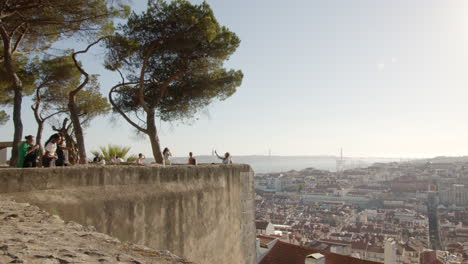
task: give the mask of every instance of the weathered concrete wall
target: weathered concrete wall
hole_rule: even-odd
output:
[[[65,220],[72,220],[84,225],[94,225],[97,230],[126,241],[145,245],[157,249],[165,249],[199,263],[255,263],[254,191],[253,186],[253,172],[248,165],[204,165],[198,166],[145,167],[133,166],[78,167],[70,168],[35,169],[0,169],[0,199],[4,196],[12,197],[19,202],[29,202],[60,216]]]

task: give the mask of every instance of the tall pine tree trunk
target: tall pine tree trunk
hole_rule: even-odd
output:
[[[23,133],[23,126],[21,118],[22,93],[22,84],[21,80],[17,76],[15,72],[14,74],[15,77],[14,86],[15,91],[14,94],[13,121],[14,125],[14,131],[13,144],[10,162],[10,166],[16,166],[19,158],[19,149],[18,147],[21,142]]]
[[[16,73],[11,52],[11,39],[5,31],[2,25],[2,30],[0,30],[1,37],[3,42],[3,57],[4,66],[6,70],[7,74],[11,81],[12,87],[14,91],[13,106],[13,116],[14,130],[13,143],[10,162],[10,166],[14,167],[17,163],[19,158],[19,151],[18,147],[22,139],[23,130],[23,126],[21,118],[21,113],[22,97],[23,91],[22,82]]]
[[[40,157],[44,154],[42,144],[42,137],[45,120],[42,119],[40,113],[39,114],[39,109],[41,102],[40,91],[40,87],[38,87],[36,91],[36,98],[37,102],[33,105],[32,104],[31,108],[33,111],[35,119],[38,125],[36,136],[36,144],[38,144],[39,145]],[[42,166],[42,158],[39,158],[39,166]]]
[[[39,150],[40,156],[38,157],[43,157],[41,156],[45,153],[43,152],[44,148],[42,146],[42,137],[44,125],[44,121],[40,121],[39,123],[38,121],[38,127],[36,137],[36,144],[40,145],[39,146]],[[42,166],[42,158],[39,158],[39,166]]]
[[[73,125],[75,137],[77,142],[79,159],[80,159],[79,164],[87,164],[86,150],[85,147],[83,131],[79,118],[79,110],[76,104],[76,97],[79,91],[80,91],[88,84],[89,80],[89,75],[82,67],[75,56],[85,53],[92,47],[107,37],[102,37],[90,44],[89,44],[85,50],[78,51],[73,53],[72,56],[75,66],[81,73],[85,77],[83,81],[76,89],[72,90],[69,94],[69,101],[68,106],[70,113],[70,118]]]
[[[154,113],[154,111],[151,113],[147,113],[147,133],[149,137],[155,162],[159,164],[163,164],[163,157],[160,145],[160,143],[157,131]]]
[[[43,120],[42,122],[38,122],[38,127],[36,135],[36,144],[38,144],[41,148],[42,150],[42,137],[44,125],[44,124]]]
[[[79,163],[82,164],[87,164],[87,159],[85,146],[84,139],[83,131],[79,118],[79,112],[76,105],[75,101],[75,97],[74,95],[70,95],[69,97],[69,101],[68,106],[70,113],[70,118],[73,125],[74,131],[75,136],[78,148]]]

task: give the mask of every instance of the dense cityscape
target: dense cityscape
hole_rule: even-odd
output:
[[[332,172],[310,168],[299,171],[294,170],[281,173],[255,174],[256,199],[257,256],[260,260],[275,252],[275,244],[282,243],[283,247],[290,245],[305,246],[315,248],[321,252],[349,256],[358,259],[384,263],[399,263],[403,264],[418,263],[468,263],[468,163],[441,159],[423,161],[383,163],[376,163],[366,168],[344,169],[344,162],[338,159],[336,172]]]

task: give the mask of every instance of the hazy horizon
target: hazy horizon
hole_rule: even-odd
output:
[[[468,126],[466,121],[468,90],[468,1],[404,0],[385,1],[365,0],[344,1],[340,0],[317,1],[294,0],[287,3],[277,0],[209,1],[220,24],[225,25],[239,36],[242,42],[239,48],[226,64],[227,68],[241,69],[245,76],[242,85],[233,96],[224,101],[215,103],[197,114],[197,119],[188,124],[158,122],[161,147],[169,147],[175,156],[185,156],[187,152],[208,153],[214,148],[221,152],[230,151],[233,155],[266,154],[296,156],[339,155],[340,148],[344,148],[345,156],[366,157],[426,158],[440,156],[468,156],[468,140],[464,140]],[[89,152],[109,143],[132,146],[131,152],[152,156],[148,137],[137,134],[119,115],[96,118],[85,131],[86,148]],[[100,74],[99,80],[103,94],[107,96],[110,87],[119,79],[118,74],[107,71],[102,65],[103,49],[97,48],[79,58],[89,73]],[[24,98],[22,114],[25,135],[35,135],[37,126],[30,108],[30,98]],[[0,141],[11,141],[13,137],[13,126],[11,121],[0,127]],[[56,44],[53,48],[84,48],[87,43],[67,39]],[[136,13],[145,10],[146,2],[135,2],[131,5]],[[48,128],[44,132],[45,139],[53,132]]]
[[[331,171],[336,171],[337,161],[338,157],[332,156],[282,156],[248,155],[242,155],[234,156],[233,154],[232,159],[233,163],[244,164],[249,164],[255,173],[260,173],[283,172],[294,170],[300,171],[306,168],[312,168]],[[377,162],[386,162],[401,161],[400,159],[384,158],[358,158],[344,157],[344,169],[362,168],[367,167]],[[199,155],[195,157],[199,164],[221,163],[221,162],[216,156],[208,155]],[[185,157],[173,157],[171,160],[173,164],[187,164],[189,158]],[[149,158],[145,162],[152,162],[153,158]]]

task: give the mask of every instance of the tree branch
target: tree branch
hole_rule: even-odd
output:
[[[25,24],[25,22],[21,22],[23,23],[19,23],[12,31],[10,35],[10,36],[12,39],[14,35],[19,28]]]
[[[76,57],[77,55],[85,53],[93,46],[97,44],[102,40],[108,38],[109,38],[109,36],[105,36],[100,38],[94,42],[90,44],[83,50],[75,52],[72,54],[72,58],[76,67],[85,78],[81,84],[75,89],[71,91],[70,91],[69,95],[72,97],[76,96],[76,95],[79,91],[83,89],[89,81],[89,75],[81,66],[78,61]]]
[[[0,21],[0,35],[3,41],[3,53],[4,51],[3,59],[5,59],[10,52],[11,46],[11,39],[3,24],[1,20]]]
[[[54,116],[60,114],[68,112],[67,110],[61,110],[59,111],[58,111],[45,117],[44,119],[43,117],[43,121],[45,121]]]
[[[36,110],[38,113],[37,112],[38,117],[35,119],[39,122],[41,121],[45,121],[45,120],[39,112],[39,107],[42,102],[42,99],[40,91],[41,89],[46,87],[50,82],[50,80],[47,80],[47,79],[37,86],[36,91],[36,103],[31,106],[36,116]],[[44,108],[43,110],[40,112],[44,112]]]
[[[121,82],[122,84],[125,83],[125,79],[122,73],[118,67],[116,70],[119,74],[121,78],[122,81]]]
[[[28,5],[24,5],[24,3],[17,4],[16,6],[7,6],[0,14],[0,19],[2,19],[10,16],[20,11],[36,8],[40,7],[42,1],[39,1],[39,3],[36,3]]]
[[[66,129],[67,124],[68,120],[68,118],[65,118],[62,123],[62,127],[58,129],[54,126],[52,126],[52,129],[55,131],[60,131],[62,129]]]
[[[26,27],[23,32],[23,34],[22,32],[16,41],[12,49],[11,53],[14,54],[19,46],[19,45],[24,38],[25,34],[28,29],[27,25]]]
[[[41,103],[41,99],[40,90],[41,89],[44,87],[44,83],[40,85],[39,85],[36,90],[36,103],[31,106],[32,110],[33,110],[36,121],[39,123],[43,122],[44,120],[41,116],[39,112],[39,107]]]
[[[183,72],[180,72],[176,73],[171,76],[161,85],[160,90],[161,97],[163,97],[167,95],[167,88],[169,84],[173,81],[174,81],[183,74]]]
[[[148,130],[141,127],[130,119],[117,105],[114,101],[112,97],[112,93],[117,92],[114,90],[122,86],[127,85],[134,84],[138,84],[136,83],[120,83],[111,88],[108,98],[109,98],[109,101],[113,107],[115,111],[116,111],[129,123],[138,130],[142,132],[147,134],[148,132]]]
[[[142,67],[140,73],[138,96],[139,104],[143,107],[144,111],[148,113],[149,114],[152,112],[150,108],[146,105],[144,98],[144,89],[145,73],[148,63],[149,58],[154,50],[159,44],[159,41],[154,41],[149,47],[147,51],[145,53]]]

